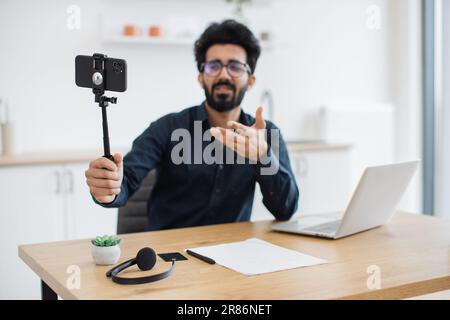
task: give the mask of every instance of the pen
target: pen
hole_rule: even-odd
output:
[[[215,262],[214,260],[210,258],[199,254],[192,251],[188,249],[186,251],[188,254],[193,256],[201,260],[210,264],[215,264]]]

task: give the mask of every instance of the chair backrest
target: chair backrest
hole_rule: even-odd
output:
[[[156,181],[156,169],[149,171],[149,173],[142,182],[141,185],[131,198],[128,199],[127,204],[118,210],[118,215],[117,234],[122,234],[140,232],[144,232],[148,223],[147,207],[152,190]]]

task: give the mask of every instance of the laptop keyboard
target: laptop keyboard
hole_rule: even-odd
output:
[[[321,224],[303,229],[305,230],[322,233],[335,233],[337,230],[341,222],[341,220],[337,220],[322,224]]]

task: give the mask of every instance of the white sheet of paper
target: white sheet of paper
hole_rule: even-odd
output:
[[[326,263],[327,261],[289,249],[284,248],[256,238],[252,238],[241,242],[230,243],[198,248],[190,248],[189,250],[193,251],[201,255],[214,259],[216,263],[228,268],[246,275],[254,275],[267,273],[296,268],[309,266]]]

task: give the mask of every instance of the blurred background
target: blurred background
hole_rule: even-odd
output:
[[[0,0],[0,115],[1,129],[0,184],[0,248],[2,253],[0,298],[40,298],[39,280],[16,255],[19,244],[94,237],[99,234],[116,233],[117,209],[102,209],[92,203],[83,175],[89,162],[102,154],[101,113],[90,90],[75,86],[74,61],[76,54],[91,55],[98,52],[126,60],[128,65],[128,90],[124,93],[116,93],[119,103],[108,108],[112,152],[129,150],[132,142],[152,121],[170,112],[174,112],[203,102],[204,94],[198,83],[193,51],[194,41],[211,22],[232,18],[246,23],[260,40],[263,50],[256,70],[257,84],[247,95],[242,106],[246,112],[253,113],[259,105],[263,105],[265,117],[279,126],[289,148],[291,161],[301,193],[300,207],[296,215],[344,209],[365,167],[407,160],[422,159],[422,165],[401,202],[399,210],[450,218],[450,153],[449,149],[450,95],[450,3],[445,0],[131,0],[65,1]],[[270,219],[258,191],[255,197],[252,220]]]

